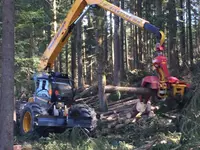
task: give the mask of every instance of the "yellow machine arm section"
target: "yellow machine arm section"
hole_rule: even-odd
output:
[[[141,28],[151,32],[155,34],[157,39],[157,41],[161,46],[164,42],[165,36],[163,32],[159,30],[160,29],[156,27],[151,24],[147,21],[132,14],[127,12],[116,6],[110,3],[105,0],[76,0],[73,5],[71,9],[69,11],[66,17],[60,27],[58,31],[55,35],[46,49],[42,57],[41,58],[40,63],[38,67],[38,71],[41,71],[45,69],[52,68],[55,60],[64,46],[68,40],[72,32],[72,31],[76,24],[83,16],[86,13],[90,6],[96,5],[102,8],[111,12],[116,15],[133,24]]]

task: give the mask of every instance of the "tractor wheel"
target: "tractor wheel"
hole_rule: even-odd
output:
[[[27,103],[24,107],[24,108],[21,113],[20,122],[20,133],[23,135],[32,134],[34,132],[38,132],[39,127],[36,128],[35,126],[35,122],[37,118],[38,115],[42,114],[42,111],[40,105],[38,103],[34,103],[35,102],[31,103]]]
[[[87,105],[83,104],[75,104],[77,105],[72,105],[72,106],[69,111],[69,115],[75,118],[86,118],[96,120],[96,114],[93,108],[92,108]]]
[[[82,119],[91,120],[91,126],[95,127],[89,131],[91,132],[94,128],[95,129],[97,125],[97,122],[96,113],[93,108],[89,107],[88,105],[82,104],[74,104],[76,105],[72,105],[72,106],[69,110],[69,116],[75,119]]]

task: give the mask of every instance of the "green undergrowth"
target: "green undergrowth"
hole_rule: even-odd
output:
[[[169,120],[163,119],[159,117],[155,117],[155,118],[144,120],[143,119],[137,123],[129,124],[122,128],[116,129],[111,129],[108,131],[103,129],[107,129],[102,125],[102,129],[98,128],[96,134],[95,138],[90,137],[84,132],[79,132],[83,130],[79,128],[75,128],[71,131],[67,129],[64,133],[58,134],[51,134],[47,137],[39,137],[35,135],[26,136],[22,137],[23,136],[17,136],[15,140],[15,144],[27,145],[31,145],[34,150],[130,150],[134,149],[138,150],[149,143],[152,150],[167,150],[175,148],[181,145],[179,143],[181,134],[176,132],[176,128],[173,123]],[[103,134],[104,131],[108,134]]]
[[[38,138],[36,135],[35,137],[31,135],[27,136],[19,136],[15,137],[15,144],[19,144],[24,146],[29,145],[35,150],[128,150],[133,148],[132,146],[122,141],[118,141],[108,140],[107,138],[103,137],[93,138],[88,136],[84,131],[80,133],[80,130],[83,131],[79,128],[75,128],[71,131],[72,130],[67,130],[63,133],[59,134],[52,133],[47,137],[42,137]]]
[[[180,115],[179,122],[180,122],[179,124],[180,130],[182,134],[181,140],[180,142],[183,148],[187,150],[188,149],[199,150],[200,148],[200,142],[199,144],[200,138],[200,77],[200,62],[199,62],[194,66],[192,74],[192,81],[190,93],[191,96],[189,104],[184,109]]]

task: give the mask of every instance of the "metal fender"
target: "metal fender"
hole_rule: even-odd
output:
[[[148,84],[152,85],[151,86],[151,89],[158,89],[159,87],[159,80],[157,76],[147,76],[143,78],[142,81],[141,86],[144,87]]]

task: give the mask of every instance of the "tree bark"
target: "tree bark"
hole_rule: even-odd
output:
[[[72,80],[74,81],[73,84],[74,87],[77,87],[76,82],[76,45],[75,40],[76,42],[76,35],[75,37],[76,33],[74,31],[73,34],[71,38],[71,56],[72,54],[71,59],[71,70]]]
[[[9,150],[13,149],[13,122],[14,102],[14,0],[4,0],[2,1],[3,7],[3,19],[2,50],[2,54],[3,56],[1,60],[1,71],[2,75],[1,79],[1,83],[0,104],[0,149],[3,150]]]
[[[158,22],[157,25],[159,28],[162,28],[162,19],[160,18],[164,17],[162,15],[162,0],[156,0],[156,9],[158,21],[156,22]]]
[[[61,51],[58,58],[59,62],[59,72],[63,72],[62,65],[62,53]]]
[[[181,29],[180,36],[180,45],[181,57],[183,64],[182,63],[183,67],[184,69],[187,64],[186,58],[185,47],[185,27],[184,23],[185,25],[184,16],[184,9],[183,11],[184,7],[183,4],[183,0],[180,0],[179,3],[180,9],[181,9],[179,14],[180,20],[180,31]]]
[[[115,15],[114,18],[115,25],[114,26],[114,85],[119,85],[120,67],[120,59],[119,54],[120,50],[119,39],[119,17]],[[119,1],[115,1],[114,4],[117,6],[119,6]]]
[[[68,44],[66,44],[65,51],[65,55],[66,69],[66,74],[68,74],[68,67],[69,69],[68,64]]]
[[[80,21],[77,25],[77,33],[76,42],[78,61],[78,86],[80,89],[83,85],[83,78],[82,74],[83,70],[81,69],[83,68],[82,61],[82,41],[81,37],[82,39],[81,34],[81,23]]]
[[[188,26],[189,32],[189,46],[190,52],[189,50],[190,54],[190,66],[193,67],[193,48],[192,33],[192,25],[191,10],[191,4],[190,0],[187,0],[187,4],[188,14],[189,28]]]
[[[168,47],[169,55],[168,57],[170,58],[169,63],[171,70],[173,67],[174,71],[178,71],[177,68],[178,68],[178,64],[177,60],[178,61],[176,57],[177,53],[176,55],[177,52],[175,48],[176,36],[177,29],[176,14],[176,10],[175,8],[176,4],[175,0],[169,0],[168,5],[169,14],[168,15],[168,21],[169,39]]]
[[[53,25],[54,33],[52,34],[56,34],[58,25],[57,24],[57,0],[53,0]],[[57,72],[58,72],[58,63],[59,59],[57,58],[54,63],[54,71]]]
[[[139,69],[143,69],[142,66],[143,56],[142,41],[141,43],[142,39],[142,33],[141,29],[138,29],[138,40],[137,38],[138,44],[138,51],[137,49],[138,53],[138,57],[139,63],[138,61]],[[142,17],[142,2],[143,1],[139,0],[137,2],[137,12],[139,17]]]
[[[103,38],[102,30],[104,26],[105,22],[101,16],[102,16],[106,14],[101,14],[101,12],[100,10],[98,14],[100,17],[95,18],[98,20],[96,24],[96,28],[97,28],[96,32],[95,36],[96,35],[97,46],[96,47],[97,52],[99,52],[98,55],[98,87],[98,95],[100,107],[100,111],[105,112],[108,110],[108,106],[107,101],[105,94],[106,77],[104,73],[105,71],[104,67],[106,63],[105,53],[106,53],[104,48],[105,48],[103,44],[105,41],[102,40],[107,38]]]
[[[120,20],[120,76],[121,80],[123,80],[125,75],[124,64],[124,22],[122,18]],[[121,0],[121,8],[124,9],[124,0]]]

